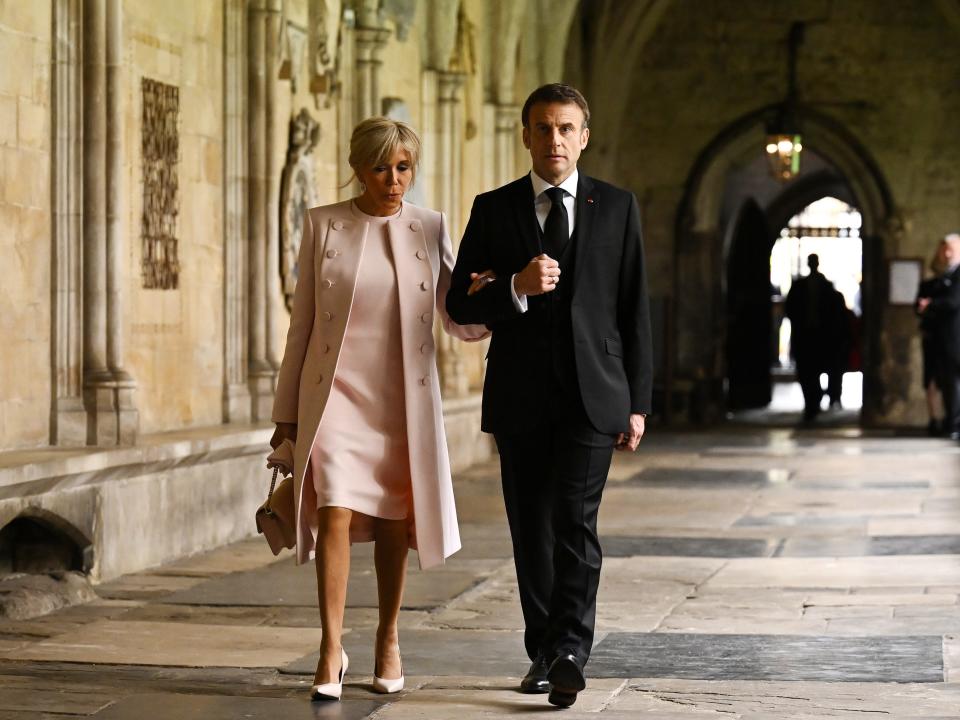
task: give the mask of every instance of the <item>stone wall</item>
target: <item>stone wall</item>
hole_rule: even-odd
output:
[[[125,157],[123,181],[127,199],[126,231],[129,249],[126,272],[128,352],[128,370],[136,380],[141,433],[220,423],[223,367],[223,171],[222,150],[223,120],[223,11],[220,3],[193,3],[188,0],[175,0],[158,4],[131,0],[124,3],[125,77]],[[142,275],[141,80],[147,77],[179,88],[180,110],[179,214],[177,224],[178,250],[181,272],[177,289],[144,289]]]
[[[0,406],[0,448],[44,446],[49,440],[51,377],[49,361],[51,322],[51,204],[50,200],[51,128],[51,8],[49,3],[5,3],[0,10],[0,256],[3,260],[3,278],[0,284]]]

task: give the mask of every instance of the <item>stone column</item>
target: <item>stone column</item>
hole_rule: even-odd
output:
[[[266,209],[266,283],[264,300],[266,311],[266,357],[271,373],[270,395],[272,400],[276,377],[282,358],[283,348],[278,346],[280,342],[281,325],[285,328],[289,318],[279,303],[282,293],[280,271],[280,219],[279,201],[283,158],[286,152],[286,143],[277,145],[277,114],[279,90],[279,69],[281,62],[282,0],[268,0],[266,32],[266,66],[264,136],[266,163],[266,177],[264,202]]]
[[[246,61],[247,0],[226,0],[224,7],[224,301],[224,357],[223,422],[249,422],[251,415],[251,399],[247,373],[248,348],[246,319],[248,306],[247,285],[246,162],[247,142],[246,127]]]
[[[356,114],[355,123],[369,117],[382,114],[379,86],[379,71],[382,61],[378,56],[390,37],[390,30],[378,27],[360,27],[355,28],[356,65]]]
[[[122,93],[118,84],[117,72],[122,51],[120,31],[120,0],[89,0],[83,4],[84,51],[83,234],[84,403],[88,412],[87,443],[95,445],[132,444],[136,439],[138,417],[132,402],[133,381],[122,369],[122,331],[120,327],[119,285],[122,274],[122,229],[119,197],[122,184]],[[114,70],[108,73],[108,62]]]
[[[79,0],[56,0],[53,7],[53,152],[52,179],[53,209],[53,326],[51,429],[50,444],[61,446],[85,445],[87,440],[87,414],[83,404],[82,325],[81,320],[83,283],[81,274],[82,230],[81,226],[82,178],[82,118],[81,9]]]
[[[497,187],[513,180],[516,174],[516,162],[515,151],[520,120],[520,107],[510,104],[500,104],[495,107],[494,167]]]
[[[249,277],[249,342],[248,377],[251,399],[251,418],[258,421],[268,420],[272,411],[273,389],[276,370],[267,350],[273,344],[268,340],[270,304],[268,274],[271,225],[276,226],[280,219],[270,215],[270,189],[273,183],[270,173],[275,164],[271,159],[274,150],[272,132],[273,126],[271,100],[276,94],[269,86],[276,83],[276,60],[280,14],[280,0],[252,0],[249,19],[249,123],[247,141],[249,156],[248,189]]]
[[[122,0],[107,0],[106,11],[106,266],[106,295],[107,365],[112,377],[117,413],[117,443],[123,445],[135,444],[139,427],[139,419],[133,396],[136,386],[134,379],[124,368],[123,288],[126,251],[124,226],[123,189],[125,179],[123,169],[123,144],[124,114]]]
[[[451,238],[458,238],[462,227],[460,204],[463,140],[463,123],[460,114],[460,93],[465,83],[466,75],[462,73],[438,72],[437,112],[436,129],[437,195],[439,206],[447,215]],[[458,342],[444,333],[440,335],[439,351],[440,371],[443,391],[446,396],[461,397],[468,394],[469,388],[463,359]]]

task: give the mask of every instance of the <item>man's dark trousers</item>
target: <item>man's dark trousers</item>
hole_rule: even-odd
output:
[[[494,434],[500,455],[503,495],[511,533],[525,630],[525,649],[532,660],[540,653],[550,662],[555,652],[571,652],[585,665],[592,647],[602,555],[597,530],[597,515],[613,452],[614,437],[597,432],[587,420],[578,399],[559,399],[553,418],[524,433]]]

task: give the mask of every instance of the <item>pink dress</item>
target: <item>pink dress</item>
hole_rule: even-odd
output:
[[[372,540],[372,517],[395,520],[411,518],[411,481],[407,435],[400,315],[396,274],[388,234],[388,217],[368,216],[351,203],[352,214],[368,223],[367,236],[359,268],[354,298],[331,391],[311,453],[310,467],[319,507],[337,506],[352,509],[351,541]]]

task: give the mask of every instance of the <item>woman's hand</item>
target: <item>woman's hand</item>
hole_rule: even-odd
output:
[[[277,449],[282,444],[284,440],[289,439],[295,443],[297,435],[297,423],[277,423],[275,431],[270,440],[270,444],[273,449]]]
[[[488,284],[496,280],[497,276],[493,270],[487,270],[481,273],[471,273],[470,276],[472,282],[468,290],[468,295],[472,295],[481,290]]]

